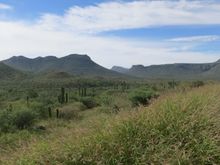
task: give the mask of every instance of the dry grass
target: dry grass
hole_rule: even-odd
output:
[[[66,122],[64,121],[51,121],[47,123],[48,131],[48,135],[34,136],[25,147],[20,147],[7,155],[1,156],[2,164],[44,164],[77,164],[81,165],[86,164],[129,164],[220,164],[220,85],[211,85],[202,88],[194,89],[188,92],[167,94],[161,97],[147,108],[142,108],[132,112],[124,111],[116,115],[110,115],[91,110],[83,113],[85,118],[81,121]]]

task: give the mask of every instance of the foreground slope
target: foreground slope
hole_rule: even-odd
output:
[[[96,76],[110,76],[108,77],[114,76],[118,77],[123,75],[107,69],[97,64],[93,61],[91,59],[89,56],[85,55],[72,54],[61,58],[53,57],[55,56],[40,57],[32,59],[21,56],[15,56],[7,60],[3,61],[6,64],[11,67],[24,71],[38,73],[59,72],[65,72],[68,74],[75,75]]]
[[[150,66],[136,65],[133,66],[129,69],[122,69],[119,67],[113,67],[113,71],[114,70],[118,72],[133,76],[150,79],[172,79],[185,80],[210,79],[219,80],[220,78],[219,74],[220,72],[220,65],[219,61],[213,63],[193,64],[175,64],[155,65]]]
[[[2,163],[7,164],[76,164],[84,165],[89,164],[110,164],[114,165],[121,164],[210,164],[220,164],[220,94],[220,85],[212,85],[195,89],[190,89],[189,92],[178,91],[174,93],[169,93],[163,96],[146,108],[140,108],[134,112],[127,111],[121,112],[117,115],[106,115],[102,113],[97,113],[93,110],[87,115],[89,119],[85,121],[68,123],[69,126],[57,129],[51,125],[50,135],[45,138],[33,138],[33,142],[25,146],[22,150],[18,149],[17,153],[11,153],[9,159],[3,159]]]

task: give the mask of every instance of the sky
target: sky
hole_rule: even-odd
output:
[[[113,0],[15,0],[0,0],[0,61],[15,56],[22,55],[31,58],[52,55],[59,57],[65,56],[69,54],[87,54],[97,63],[111,69],[112,65],[127,67],[134,65],[141,64],[146,66],[154,64],[177,63],[200,63],[217,61],[220,57],[220,0]]]

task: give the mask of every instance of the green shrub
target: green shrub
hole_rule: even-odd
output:
[[[80,101],[89,109],[93,108],[98,106],[98,104],[94,98],[90,97],[84,97],[83,99],[82,97]]]
[[[17,111],[15,112],[11,112],[7,110],[5,110],[0,113],[0,132],[10,132],[15,130],[15,128],[20,129],[25,129],[31,127],[35,120],[37,116],[36,114],[28,110]]]
[[[12,114],[5,110],[1,112],[0,115],[0,132],[10,132],[13,128],[13,119]]]
[[[131,91],[130,97],[129,97],[131,101],[133,106],[135,106],[144,105],[144,106],[148,105],[150,100],[153,98],[159,97],[158,96],[158,94],[152,90],[146,89],[138,89],[140,90],[136,90],[132,92]]]
[[[29,108],[35,113],[36,113],[37,117],[40,119],[44,119],[48,117],[48,107],[50,106],[37,102],[33,102],[30,106]]]
[[[32,126],[35,120],[37,115],[34,113],[28,110],[21,110],[23,111],[19,111],[14,114],[13,124],[19,129],[24,129],[28,128]]]
[[[38,94],[35,90],[31,89],[27,91],[27,96],[30,98],[37,98],[38,96]]]

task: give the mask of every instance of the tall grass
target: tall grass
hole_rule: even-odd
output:
[[[219,123],[220,111],[220,105],[219,101],[220,97],[220,91],[219,87],[208,87],[204,89],[198,89],[186,94],[178,94],[174,96],[169,96],[156,103],[149,108],[143,110],[136,115],[129,118],[128,120],[120,122],[113,127],[110,132],[105,130],[90,138],[81,145],[81,149],[77,151],[72,151],[72,155],[67,160],[63,159],[63,164],[146,164],[220,164],[220,127]]]
[[[117,115],[95,114],[92,117],[77,124],[61,130],[54,130],[50,138],[40,140],[36,142],[23,152],[18,153],[20,159],[16,160],[12,159],[4,162],[4,164],[72,164],[78,165],[103,164],[109,165],[127,164],[125,165],[146,164],[220,164],[220,85],[211,85],[200,88],[191,90],[190,92],[175,93],[162,96],[148,107],[139,109],[134,112],[122,112]]]

